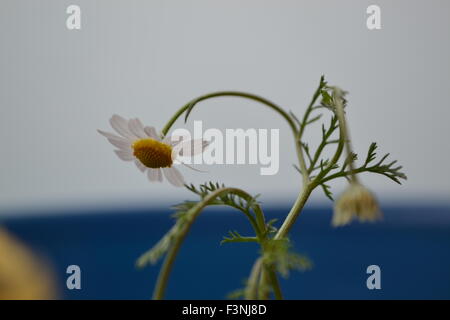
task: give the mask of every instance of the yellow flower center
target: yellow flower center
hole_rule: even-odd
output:
[[[169,145],[156,140],[150,138],[146,138],[135,141],[132,146],[133,150],[134,150],[133,155],[140,160],[143,165],[150,168],[157,168],[170,167],[172,164],[172,147]]]

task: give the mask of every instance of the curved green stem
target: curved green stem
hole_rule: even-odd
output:
[[[220,91],[201,96],[192,100],[179,109],[172,117],[162,129],[162,136],[165,136],[176,121],[182,114],[186,112],[185,120],[187,119],[191,111],[196,104],[202,101],[213,98],[230,96],[233,97],[239,97],[244,98],[258,102],[272,109],[279,114],[286,120],[292,131],[295,139],[296,151],[305,184],[309,179],[307,172],[306,163],[304,157],[301,144],[299,137],[300,133],[294,121],[287,112],[286,112],[280,107],[274,103],[266,99],[256,95],[248,93],[236,91]]]
[[[153,296],[155,300],[163,299],[169,276],[174,262],[182,243],[189,231],[194,221],[204,208],[213,202],[218,197],[224,194],[231,193],[235,194],[246,200],[253,199],[250,195],[241,189],[233,188],[220,188],[208,195],[201,201],[199,202],[186,213],[187,220],[177,237],[176,236],[166,256],[160,271],[154,291]],[[260,236],[262,233],[259,229],[255,229],[255,233]],[[259,205],[255,204],[255,208],[262,213]],[[255,228],[256,226],[252,223]]]
[[[257,299],[258,295],[258,281],[261,275],[262,267],[262,259],[260,256],[255,262],[251,270],[251,271],[246,288],[244,295],[244,298],[248,300],[253,300]]]
[[[229,96],[245,98],[259,102],[271,108],[281,115],[288,123],[294,133],[297,133],[297,128],[294,121],[291,118],[283,109],[274,103],[268,100],[256,95],[248,93],[236,91],[221,91],[204,95],[196,98],[190,101],[177,111],[174,115],[168,122],[162,130],[162,135],[165,136],[175,122],[183,113],[187,111],[186,120],[190,112],[195,105],[200,102],[209,99],[219,97]]]
[[[339,142],[333,157],[325,169],[320,172],[316,178],[305,186],[302,191],[298,196],[290,212],[275,236],[275,239],[280,239],[286,236],[298,217],[312,191],[319,185],[324,182],[321,180],[330,172],[341,156],[344,148],[346,137],[345,120],[345,116],[343,112],[342,95],[343,93],[339,90],[337,90],[334,97],[336,102],[337,116],[339,123]]]
[[[340,126],[346,150],[348,157],[352,154],[352,150],[349,133],[346,123],[344,110],[344,106],[341,98],[343,94],[341,89],[335,87],[333,90],[333,96],[337,97],[336,106],[336,111],[340,125],[339,123],[339,127]],[[354,163],[352,159],[350,159],[349,166],[351,174],[350,177],[353,182],[358,182],[358,178],[355,173]]]
[[[175,239],[164,260],[164,262],[160,270],[158,277],[153,294],[153,300],[159,300],[163,299],[169,276],[174,262],[182,243],[188,232],[189,228],[185,228],[180,236]]]
[[[284,221],[282,225],[276,234],[274,239],[281,239],[286,237],[297,218],[304,206],[309,196],[314,188],[313,183],[308,183],[303,189],[303,190],[299,195],[296,200],[288,215]]]

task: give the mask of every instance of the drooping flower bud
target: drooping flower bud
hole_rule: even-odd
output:
[[[362,222],[372,222],[381,219],[382,215],[379,208],[378,203],[374,195],[365,187],[357,182],[353,182],[335,203],[334,212],[332,220],[332,225],[336,227],[349,224],[355,218]]]

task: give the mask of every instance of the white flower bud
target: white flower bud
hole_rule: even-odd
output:
[[[362,222],[370,221],[371,222],[381,219],[382,215],[379,209],[377,201],[373,194],[369,190],[359,183],[352,183],[335,203],[334,212],[332,220],[332,225],[336,227],[346,225],[350,223],[355,218]]]

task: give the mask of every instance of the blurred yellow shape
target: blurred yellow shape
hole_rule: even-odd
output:
[[[34,300],[39,299],[46,300],[56,298],[55,289],[52,273],[48,267],[44,264],[24,245],[16,239],[4,229],[0,228],[0,300]]]

